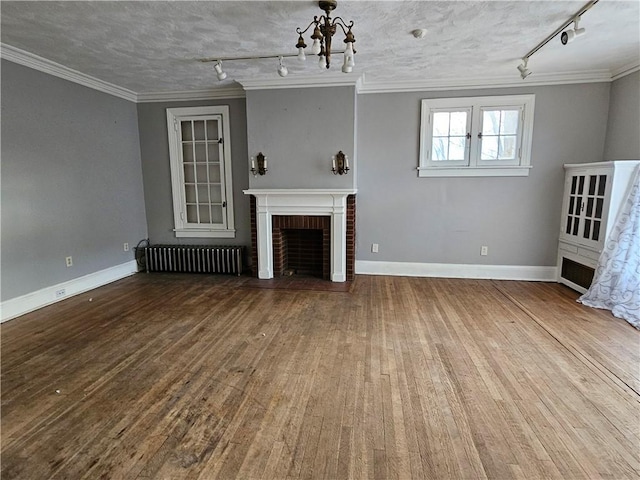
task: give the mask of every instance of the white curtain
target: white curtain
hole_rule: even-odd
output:
[[[630,193],[617,218],[610,236],[607,240],[599,261],[591,288],[577,300],[587,306],[611,310],[614,316],[624,319],[640,330],[640,167],[636,167]]]

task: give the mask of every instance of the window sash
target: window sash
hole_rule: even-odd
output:
[[[501,165],[508,166],[513,166],[520,165],[521,161],[521,146],[523,126],[522,118],[523,106],[502,106],[498,107],[480,107],[479,116],[479,141],[477,157],[477,165],[497,166]],[[499,112],[498,124],[489,126],[487,121],[489,118],[488,112]],[[506,112],[516,112],[517,118],[515,122],[510,122],[506,119],[511,116]],[[507,150],[511,150],[514,154],[507,156],[504,155],[505,146],[507,146]],[[515,123],[515,133],[511,125],[504,125],[507,123]],[[486,153],[495,151],[495,155],[488,156]]]
[[[469,143],[472,112],[472,108],[435,108],[429,110],[428,119],[428,137],[429,149],[427,153],[428,157],[427,164],[434,167],[466,166],[469,165],[470,142]],[[464,128],[461,128],[460,121],[456,122],[455,119],[460,117],[455,114],[465,113]],[[445,119],[446,125],[443,125],[440,119]],[[440,154],[436,154],[439,150]]]

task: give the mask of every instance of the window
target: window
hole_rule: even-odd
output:
[[[426,99],[422,101],[419,176],[527,176],[529,172],[534,110],[534,95],[521,95],[517,96],[477,97],[439,99]]]
[[[196,237],[231,238],[235,237],[232,197],[231,152],[229,129],[229,106],[210,107],[178,108],[167,109],[167,117],[171,170],[175,231],[176,237]]]

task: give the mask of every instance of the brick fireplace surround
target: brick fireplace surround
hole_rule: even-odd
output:
[[[263,196],[262,207],[252,191],[246,191],[250,196],[252,251],[252,273],[260,278],[269,278],[269,273],[274,277],[282,276],[285,272],[287,261],[287,244],[292,243],[301,249],[310,248],[310,242],[303,247],[297,244],[306,236],[305,231],[316,230],[322,238],[321,246],[317,245],[321,251],[309,253],[314,256],[322,255],[322,276],[324,280],[341,281],[353,281],[355,273],[355,224],[356,202],[354,193],[336,195],[335,193],[326,193],[330,206],[325,198],[315,190],[311,196],[301,193],[302,205],[296,206],[295,196],[288,193],[276,192],[269,200]],[[270,237],[272,246],[271,269],[265,276],[264,269],[268,263],[263,260],[262,267],[259,261],[260,246],[258,239],[258,211],[263,211],[263,222],[272,224]],[[339,234],[340,231],[344,231],[344,241],[340,241],[333,233]],[[286,199],[284,206],[273,201],[274,198]],[[288,241],[286,232],[297,232]],[[268,211],[268,222],[264,220],[264,211]],[[308,204],[310,198],[314,198],[313,205]],[[263,249],[266,242],[262,239]],[[306,214],[288,214],[290,213],[308,213]],[[332,224],[336,232],[332,233]],[[259,269],[263,268],[262,277]],[[337,242],[332,247],[332,241]]]

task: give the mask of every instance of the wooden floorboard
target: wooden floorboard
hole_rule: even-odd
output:
[[[252,279],[218,276],[139,274],[6,322],[1,327],[1,478],[222,479],[346,479],[640,479],[640,332],[607,311],[588,308],[575,301],[579,294],[558,284],[505,281],[359,276],[347,288],[312,290],[313,282],[261,285]]]

